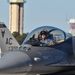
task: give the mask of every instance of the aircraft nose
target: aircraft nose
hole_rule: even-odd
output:
[[[13,51],[11,52],[10,52],[5,55],[1,58],[0,59],[0,73],[9,73],[7,74],[14,73],[26,73],[30,71],[32,66],[30,57],[25,53],[17,51]]]

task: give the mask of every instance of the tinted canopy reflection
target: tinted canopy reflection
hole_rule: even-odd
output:
[[[23,44],[29,44],[33,46],[52,46],[56,44],[62,43],[63,42],[69,38],[70,38],[70,35],[65,33],[64,31],[58,28],[53,27],[49,26],[43,26],[35,29],[29,34],[28,35],[24,41]]]

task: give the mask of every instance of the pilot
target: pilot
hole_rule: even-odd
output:
[[[40,32],[40,46],[48,46],[53,45],[53,41],[52,43],[53,39],[50,39],[50,36],[48,35],[48,31],[44,30]]]
[[[41,33],[41,39],[44,40],[47,38],[47,31],[41,31],[40,35]]]

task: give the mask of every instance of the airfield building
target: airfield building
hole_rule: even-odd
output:
[[[70,26],[70,30],[69,33],[71,33],[74,37],[75,35],[75,19],[70,19],[69,22]]]
[[[9,15],[9,29],[11,32],[11,33],[15,32],[19,32],[21,35],[23,32],[23,26],[24,12],[24,6],[25,0],[9,0],[10,5],[9,6],[9,12],[10,10]]]

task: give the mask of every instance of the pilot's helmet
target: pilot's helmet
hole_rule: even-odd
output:
[[[47,35],[47,31],[44,30],[40,32],[41,36],[42,34]]]

